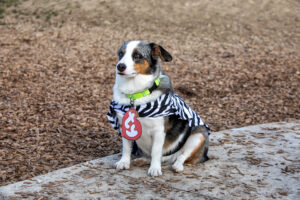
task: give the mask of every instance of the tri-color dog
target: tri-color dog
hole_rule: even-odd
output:
[[[161,162],[167,162],[172,164],[172,168],[177,172],[183,171],[183,164],[187,162],[194,164],[208,160],[207,154],[209,145],[209,127],[201,120],[200,116],[187,105],[180,96],[175,93],[172,87],[170,78],[162,72],[159,59],[165,62],[171,62],[172,56],[163,47],[154,43],[149,43],[141,41],[124,42],[118,52],[119,60],[116,66],[116,78],[113,90],[113,100],[108,114],[108,118],[112,125],[121,132],[123,114],[131,107],[134,107],[139,115],[138,119],[142,126],[142,135],[135,142],[139,150],[143,155],[151,157],[150,167],[148,171],[148,175],[155,176],[162,175],[161,168]],[[130,168],[133,141],[128,140],[122,137],[122,157],[115,165],[118,170]]]

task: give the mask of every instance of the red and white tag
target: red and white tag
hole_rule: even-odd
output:
[[[135,109],[134,108],[130,108],[125,114],[122,121],[122,137],[123,137],[129,140],[135,140],[139,139],[142,133],[142,128],[141,124],[137,119],[137,113]]]

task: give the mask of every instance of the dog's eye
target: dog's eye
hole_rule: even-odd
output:
[[[125,55],[124,54],[121,50],[118,54],[120,59],[121,58]]]
[[[139,53],[134,53],[133,55],[133,59],[138,60],[142,59],[144,57]]]

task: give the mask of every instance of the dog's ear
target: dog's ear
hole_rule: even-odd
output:
[[[152,53],[152,57],[156,59],[159,57],[160,57],[162,61],[168,62],[172,61],[172,57],[170,53],[166,51],[163,47],[154,43],[150,43],[149,45],[150,45]]]

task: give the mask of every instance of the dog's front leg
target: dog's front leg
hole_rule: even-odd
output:
[[[122,137],[122,156],[120,160],[115,164],[117,170],[129,169],[130,165],[131,153],[131,149],[132,141],[128,140],[127,139]]]
[[[151,162],[150,167],[148,171],[148,174],[152,176],[158,176],[162,175],[161,168],[161,163],[163,146],[164,142],[165,134],[163,130],[159,130],[161,131],[158,131],[154,134],[153,139],[151,154]]]

